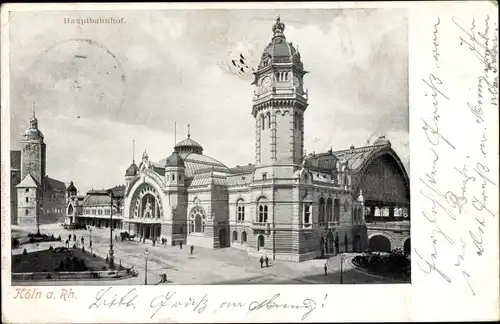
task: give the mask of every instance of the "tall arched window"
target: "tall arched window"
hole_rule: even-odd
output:
[[[260,198],[258,202],[258,210],[257,221],[260,223],[266,223],[268,219],[268,210],[267,199],[265,198]]]
[[[304,202],[303,205],[303,226],[306,227],[310,227],[312,224],[312,203],[308,202]]]
[[[330,198],[327,199],[326,207],[327,221],[329,222],[333,221],[333,217],[332,219],[333,213],[333,209],[332,211],[333,206],[332,199]]]
[[[276,74],[276,81],[280,81],[280,74],[278,71]]]
[[[260,116],[261,122],[261,129],[264,130],[265,128],[265,116],[263,115]]]
[[[247,234],[244,230],[241,234],[241,243],[246,243],[247,241]]]
[[[268,125],[268,129],[271,129],[271,117],[270,113],[267,113],[267,119]]]
[[[340,201],[339,199],[335,199],[334,202],[334,215],[333,220],[338,223],[340,220]]]
[[[237,202],[237,221],[242,222],[244,221],[245,217],[245,207],[243,203],[244,203],[243,199],[239,199]]]
[[[320,226],[324,225],[325,221],[325,200],[322,196],[319,200],[319,214],[318,221]]]
[[[233,231],[233,242],[238,241],[238,235],[237,231]]]

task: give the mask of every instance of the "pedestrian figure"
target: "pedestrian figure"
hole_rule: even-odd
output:
[[[73,235],[69,234],[68,237],[68,241],[72,240],[71,239],[71,236]]]
[[[260,265],[262,269],[263,267],[264,259],[262,255],[260,259]]]
[[[162,244],[163,246],[165,242],[163,237],[161,238]]]
[[[191,245],[190,248],[190,254],[193,254],[194,250],[194,245]]]
[[[69,240],[66,240],[65,243],[65,245],[68,249],[69,247]]]
[[[266,268],[267,267],[269,267],[269,259],[266,254],[265,259]]]
[[[145,243],[146,238],[144,236],[143,241],[144,245]]]
[[[92,240],[90,240],[89,245],[91,249],[92,247]]]
[[[327,274],[327,268],[328,270],[327,265],[325,262],[324,269],[324,273],[326,277]]]
[[[182,249],[182,246],[183,242],[181,240],[180,242],[180,249]]]
[[[82,235],[81,240],[82,246],[84,243],[84,238]]]
[[[165,243],[163,244],[167,245],[167,238],[165,238]]]
[[[155,239],[151,240],[153,241],[153,246],[155,246],[156,239],[155,241]]]
[[[73,241],[76,242],[76,236],[77,235],[73,234]]]

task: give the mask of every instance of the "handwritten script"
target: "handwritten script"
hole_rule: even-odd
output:
[[[131,309],[147,307],[152,311],[149,314],[149,319],[162,318],[162,315],[168,314],[173,311],[182,311],[194,315],[201,315],[207,313],[220,313],[230,311],[241,311],[244,317],[250,313],[280,311],[293,312],[297,313],[298,318],[302,321],[306,320],[317,308],[318,303],[312,298],[299,298],[295,301],[288,296],[284,296],[280,293],[271,294],[267,297],[260,298],[255,300],[244,300],[230,299],[220,300],[220,298],[213,298],[208,294],[201,294],[198,296],[188,296],[180,294],[175,291],[167,291],[159,295],[149,296],[140,295],[136,288],[125,290],[113,287],[101,288],[87,308],[90,310],[103,309]],[[327,296],[326,294],[319,307],[324,307]]]
[[[488,226],[496,226],[498,215],[497,207],[490,199],[495,194],[497,177],[494,173],[496,153],[490,142],[491,132],[496,133],[494,119],[498,107],[498,24],[486,15],[485,17],[470,19],[436,17],[429,29],[429,60],[433,62],[433,69],[427,72],[422,79],[423,96],[428,105],[422,109],[421,127],[423,142],[422,155],[426,157],[424,166],[419,169],[418,182],[421,205],[421,216],[429,230],[428,241],[414,250],[418,268],[427,275],[435,275],[446,282],[462,282],[474,297],[477,293],[474,287],[474,277],[468,268],[485,254],[485,236]],[[467,72],[476,71],[474,76],[459,83],[449,75],[460,75],[462,69]],[[454,52],[465,58],[461,65],[452,59]],[[443,42],[455,50],[446,52]]]

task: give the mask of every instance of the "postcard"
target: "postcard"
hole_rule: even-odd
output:
[[[1,10],[1,112],[2,320],[7,323],[323,322],[462,321],[499,320],[498,141],[498,15],[496,2],[254,3],[5,4]]]

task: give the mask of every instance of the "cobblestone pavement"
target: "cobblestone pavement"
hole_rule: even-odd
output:
[[[341,282],[340,265],[340,256],[336,256],[327,260],[314,260],[298,263],[279,261],[270,261],[270,267],[261,268],[258,258],[248,256],[245,251],[232,248],[216,249],[211,249],[195,246],[193,255],[189,255],[189,247],[184,245],[182,250],[179,246],[161,245],[152,246],[151,241],[144,243],[137,241],[114,242],[114,248],[115,262],[128,267],[133,266],[139,273],[138,277],[126,279],[109,281],[83,281],[76,283],[71,282],[57,283],[67,285],[79,284],[84,285],[137,285],[144,284],[145,249],[148,248],[148,284],[155,284],[159,279],[159,274],[167,274],[168,284],[306,284],[310,283],[325,284],[337,284]],[[349,254],[344,257],[342,283],[364,284],[373,283],[390,283],[380,278],[357,270],[348,259],[355,254]],[[92,228],[93,252],[105,258],[109,250],[109,229]],[[41,232],[50,234],[59,235],[64,239],[72,232],[63,229],[59,224],[42,225]],[[78,243],[84,237],[85,249],[90,251],[90,230],[74,230]],[[64,241],[39,244],[39,249],[46,249],[51,245],[56,246],[63,245]],[[30,244],[12,251],[13,254],[22,253],[22,249],[26,248],[28,252],[37,247]],[[15,230],[33,232],[37,229],[30,229],[15,226]],[[328,275],[324,274],[325,261],[328,266]],[[116,234],[120,235],[117,229]]]

